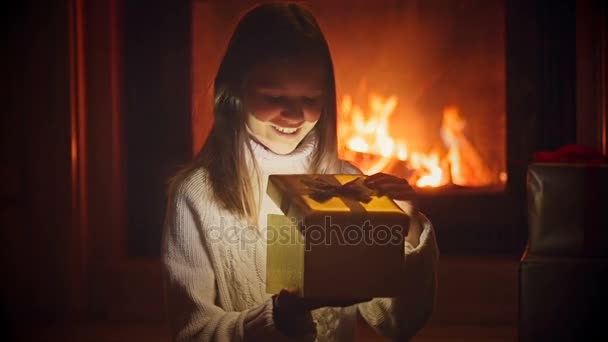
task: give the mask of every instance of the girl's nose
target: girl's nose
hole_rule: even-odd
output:
[[[304,119],[304,113],[303,106],[296,101],[292,101],[288,103],[287,103],[285,107],[283,109],[281,113],[284,118],[290,119],[296,121],[300,121]]]

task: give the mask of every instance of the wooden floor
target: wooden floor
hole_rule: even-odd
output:
[[[171,340],[166,329],[160,325],[142,324],[121,325],[113,324],[89,324],[76,327],[63,327],[41,328],[31,330],[25,329],[19,333],[15,341],[24,342],[42,341],[49,342],[145,342],[166,342]],[[411,342],[458,342],[485,341],[489,342],[510,341],[517,341],[515,326],[477,326],[455,325],[453,326],[428,326],[415,337]],[[389,341],[389,339],[375,335],[371,329],[364,327],[359,327],[356,342]]]
[[[442,257],[439,274],[439,287],[437,307],[429,323],[413,340],[414,342],[447,341],[517,341],[517,279],[518,257],[493,257],[489,258],[471,257]],[[59,326],[17,327],[13,340],[21,342],[40,341],[85,342],[165,342],[170,340],[166,325],[161,322],[87,322],[76,325],[68,326]],[[357,328],[357,341],[389,341],[379,336],[360,321]]]

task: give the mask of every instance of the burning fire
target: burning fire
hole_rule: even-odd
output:
[[[367,114],[358,106],[354,104],[351,96],[345,95],[342,100],[338,128],[338,138],[342,144],[343,158],[353,161],[367,174],[372,174],[396,167],[406,170],[406,177],[410,183],[418,187],[437,187],[451,183],[464,186],[482,186],[491,184],[494,180],[493,175],[479,154],[464,134],[466,122],[455,105],[444,108],[440,136],[447,149],[447,153],[441,157],[438,152],[426,153],[409,151],[406,141],[393,138],[389,131],[389,119],[398,104],[398,99],[395,95],[386,98],[373,94],[369,96],[369,110]]]

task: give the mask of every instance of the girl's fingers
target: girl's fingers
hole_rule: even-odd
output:
[[[410,185],[406,183],[385,182],[383,183],[378,183],[368,186],[369,188],[378,192],[395,191],[401,191],[414,192],[414,190]]]
[[[410,191],[414,191],[410,184],[405,181],[385,180],[379,180],[374,183],[368,184],[367,185],[370,189],[378,190],[390,188],[398,188]]]
[[[391,183],[396,184],[407,184],[409,185],[407,181],[404,179],[395,176],[382,173],[378,173],[371,176],[365,179],[365,184],[369,186],[375,186],[381,184]]]
[[[370,185],[377,184],[375,183],[392,182],[408,183],[404,179],[391,175],[383,173],[378,173],[373,175],[366,178],[365,180],[365,184]]]
[[[381,196],[385,195],[393,199],[398,200],[411,200],[416,198],[416,194],[414,191],[410,190],[405,190],[401,188],[389,187],[388,187],[381,190],[378,190],[378,194]]]
[[[375,179],[384,177],[389,176],[390,178],[390,175],[383,173],[376,173],[376,174],[366,177],[365,181],[368,182],[373,182]]]
[[[371,300],[371,299],[348,300],[341,300],[335,299],[337,300],[327,299],[308,299],[304,300],[309,311],[310,310],[314,310],[323,307],[345,307]]]
[[[394,199],[401,200],[412,200],[416,195],[414,190],[408,182],[404,179],[394,176],[382,173],[378,173],[367,178],[366,183],[367,186],[377,191],[378,195],[386,195]]]
[[[414,189],[410,186],[402,184],[387,183],[375,186],[373,188],[379,192],[400,192],[415,193]]]
[[[284,288],[279,292],[278,296],[278,300],[279,304],[284,311],[289,312],[300,312],[306,310],[305,305],[299,295],[299,291],[297,289],[289,288]]]
[[[296,288],[285,288],[281,290],[284,291],[288,293],[290,295],[295,296],[299,296],[299,290]]]
[[[399,178],[380,178],[376,180],[375,181],[366,183],[367,186],[373,187],[382,185],[387,184],[404,185],[409,186],[409,184],[406,180]]]

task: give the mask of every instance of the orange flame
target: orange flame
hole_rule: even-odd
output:
[[[463,132],[466,123],[456,106],[452,106],[444,108],[442,125],[440,133],[444,143],[448,149],[447,154],[442,158],[436,153],[424,153],[416,151],[412,152],[408,150],[407,143],[403,140],[396,140],[389,132],[390,117],[398,105],[398,97],[390,96],[385,98],[372,93],[369,97],[369,112],[365,113],[360,107],[354,104],[351,95],[345,95],[342,100],[338,128],[339,142],[344,144],[341,149],[343,153],[342,157],[352,161],[360,167],[365,174],[373,174],[394,166],[399,163],[411,172],[407,180],[418,187],[438,187],[451,182],[458,185],[477,186],[490,184],[493,180],[492,174]]]

